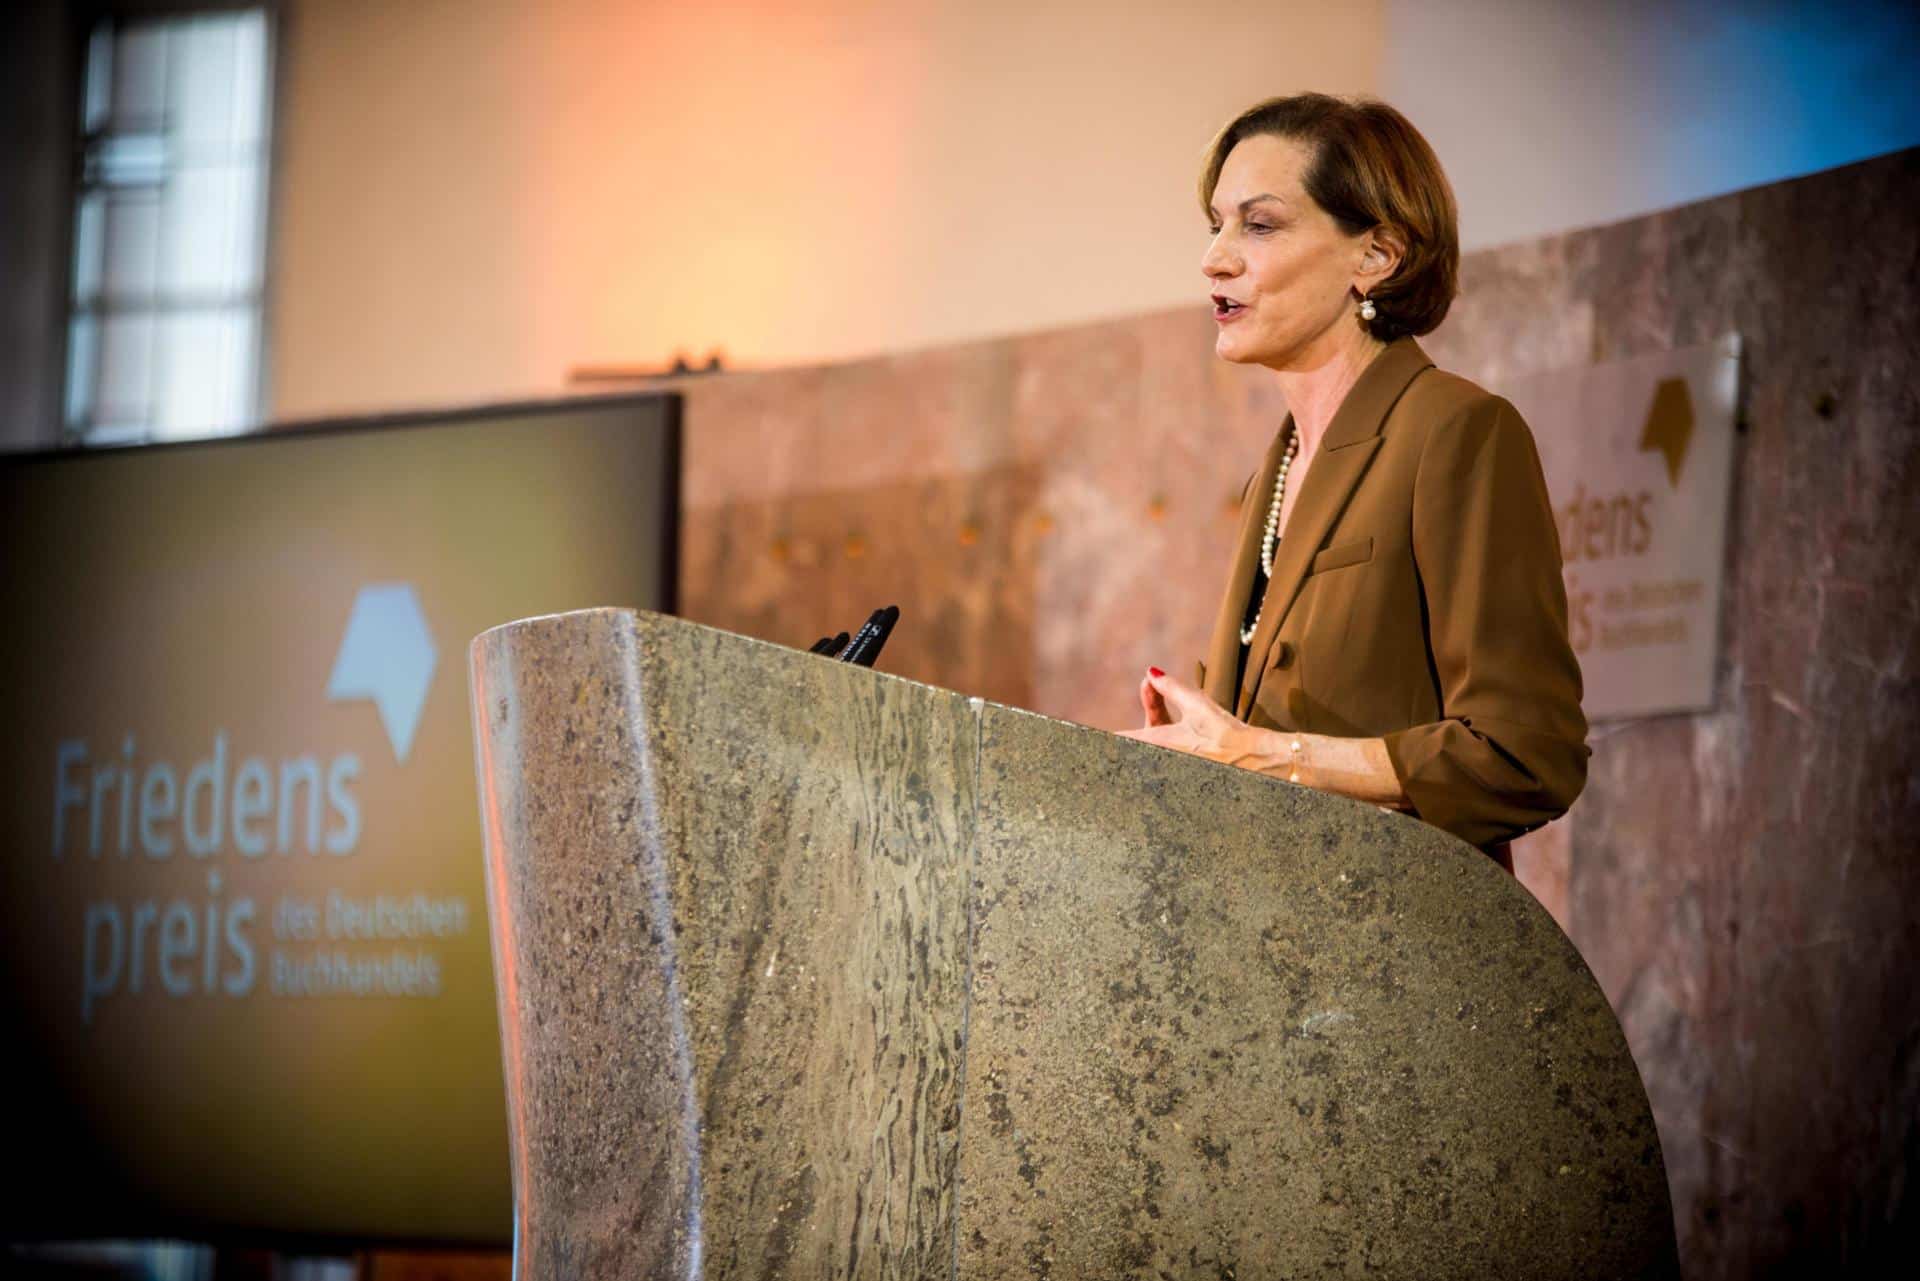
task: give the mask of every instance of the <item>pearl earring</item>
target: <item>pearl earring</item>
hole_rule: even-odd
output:
[[[1359,311],[1360,316],[1363,320],[1371,321],[1376,318],[1377,312],[1374,302],[1369,298],[1364,298]]]

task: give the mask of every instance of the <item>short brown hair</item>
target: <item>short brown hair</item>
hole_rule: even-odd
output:
[[[1242,112],[1209,145],[1199,184],[1200,204],[1210,217],[1215,188],[1227,157],[1238,143],[1251,136],[1275,135],[1307,144],[1314,151],[1303,180],[1306,193],[1350,235],[1387,223],[1405,237],[1405,252],[1397,270],[1370,293],[1378,315],[1363,323],[1375,337],[1388,341],[1406,334],[1423,335],[1440,325],[1457,291],[1459,253],[1457,209],[1452,189],[1430,145],[1406,117],[1388,104],[1368,98],[1345,100],[1319,92],[1268,99]]]

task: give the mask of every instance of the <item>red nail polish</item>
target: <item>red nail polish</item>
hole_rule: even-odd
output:
[[[1159,678],[1165,676],[1165,672],[1158,668],[1149,666],[1148,671],[1154,677]]]

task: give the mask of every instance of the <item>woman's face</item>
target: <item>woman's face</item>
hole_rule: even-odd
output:
[[[1301,181],[1313,155],[1306,145],[1289,138],[1258,134],[1236,143],[1222,167],[1211,205],[1212,239],[1201,266],[1209,281],[1217,328],[1216,353],[1223,359],[1284,369],[1316,368],[1343,345],[1365,336],[1357,317],[1356,279],[1384,278],[1373,270],[1370,232],[1349,236],[1306,193]]]

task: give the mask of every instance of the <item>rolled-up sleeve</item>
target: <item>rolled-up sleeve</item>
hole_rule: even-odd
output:
[[[1585,784],[1588,757],[1581,673],[1568,636],[1568,612],[1556,525],[1531,432],[1512,404],[1490,396],[1435,427],[1424,445],[1414,489],[1412,541],[1442,719],[1383,736],[1393,769],[1420,818],[1481,847],[1519,836],[1565,813]]]

